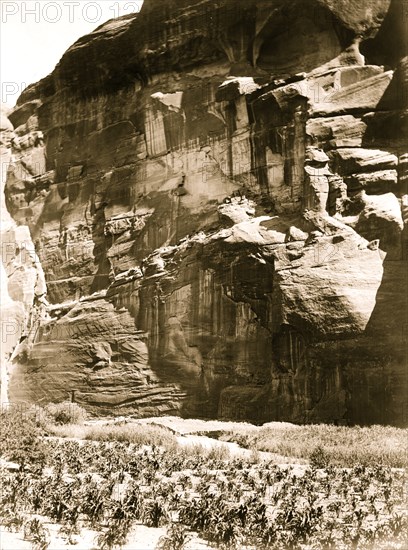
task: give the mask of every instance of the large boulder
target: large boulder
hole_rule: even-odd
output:
[[[404,89],[407,63],[385,39],[401,31],[391,0],[246,0],[164,0],[145,0],[141,13],[109,21],[71,46],[50,76],[25,89],[10,117],[15,130],[5,123],[9,167],[5,198],[14,245],[19,234],[36,246],[22,263],[13,255],[7,265],[10,298],[20,304],[26,319],[21,343],[11,345],[13,364],[9,393],[14,401],[62,401],[73,397],[94,414],[172,414],[247,419],[258,422],[276,419],[300,422],[405,423],[407,378],[401,333],[407,296],[404,276],[406,229],[402,226],[401,207],[406,221],[406,115],[398,89]]]

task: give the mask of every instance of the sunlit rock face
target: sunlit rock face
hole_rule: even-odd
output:
[[[1,160],[0,217],[0,236],[1,258],[0,267],[1,309],[0,322],[1,330],[0,359],[0,393],[1,405],[7,404],[9,400],[8,389],[11,366],[14,353],[20,341],[27,333],[36,313],[46,302],[46,286],[43,271],[32,241],[29,228],[25,224],[17,225],[10,215],[7,209],[4,189],[9,168],[12,162],[12,145],[14,138],[13,126],[7,116],[9,114],[2,110],[1,114],[0,143]]]
[[[407,151],[407,66],[401,3],[387,0],[338,1],[263,0],[207,2],[192,0],[157,2],[146,0],[140,14],[110,21],[69,48],[51,76],[25,90],[10,118],[15,130],[11,141],[13,157],[6,185],[7,208],[17,227],[28,226],[46,281],[46,296],[27,311],[29,321],[15,350],[9,389],[12,400],[42,402],[73,399],[95,414],[179,415],[269,421],[406,424],[406,393],[406,241],[408,161]],[[12,299],[25,303],[19,280],[9,286]]]

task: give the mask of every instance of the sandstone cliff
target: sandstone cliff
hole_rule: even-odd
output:
[[[31,257],[32,282],[18,279],[12,266],[19,254],[3,259],[9,279],[8,289],[15,306],[25,308],[20,345],[8,338],[12,360],[9,389],[11,400],[43,402],[74,399],[93,413],[173,414],[240,419],[405,424],[407,420],[406,319],[406,260],[407,168],[407,70],[404,2],[395,0],[217,0],[146,0],[140,14],[109,21],[71,46],[51,75],[26,90],[9,118],[14,128],[6,154],[13,154],[5,192],[15,234],[22,230],[37,252]],[[18,260],[21,274],[29,268]]]

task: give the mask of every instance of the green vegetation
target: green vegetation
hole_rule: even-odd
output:
[[[238,431],[224,433],[219,438],[224,441],[233,441],[246,448],[274,453],[285,456],[312,460],[316,465],[316,459],[323,467],[330,464],[335,466],[344,467],[364,466],[373,467],[380,465],[399,468],[408,466],[408,430],[390,427],[379,426],[363,427],[340,427],[328,425],[310,425],[302,426],[283,424],[276,424],[258,429],[252,429],[244,428]]]
[[[38,518],[34,518],[27,521],[24,526],[24,535],[25,539],[31,541],[33,550],[46,550],[50,543],[49,539],[49,535],[47,531],[42,524]]]
[[[171,448],[176,446],[176,438],[170,431],[160,426],[131,423],[114,423],[116,424],[96,425],[79,425],[71,424],[60,426],[56,426],[48,425],[48,432],[53,435],[61,437],[104,442],[122,442],[139,446],[146,445],[155,445],[164,446]]]
[[[76,424],[82,424],[85,419],[86,419],[87,415],[86,411],[76,403],[68,402],[61,402],[63,403],[52,404],[48,405],[43,411],[43,416],[46,421],[59,425]]]
[[[14,461],[20,464],[22,468],[27,466],[32,467],[37,467],[41,470],[45,463],[45,455],[46,449],[44,443],[41,438],[42,431],[39,425],[38,418],[34,409],[30,409],[26,410],[18,408],[12,408],[1,412],[0,421],[0,456],[10,461]]]
[[[166,535],[160,538],[157,548],[157,550],[184,550],[187,544],[191,539],[191,534],[188,533],[186,529],[182,524],[177,523],[173,523],[168,527]]]
[[[24,466],[16,473],[1,469],[0,522],[6,529],[19,530],[25,525],[26,537],[39,550],[48,548],[48,535],[38,518],[47,518],[60,526],[60,533],[70,542],[85,528],[98,531],[94,545],[102,549],[121,548],[129,539],[133,528],[137,523],[152,527],[165,526],[167,531],[157,544],[160,550],[184,550],[194,533],[207,540],[211,548],[297,550],[405,549],[408,543],[407,477],[404,469],[392,469],[379,463],[373,466],[357,465],[351,468],[333,466],[331,451],[326,449],[325,442],[312,446],[312,465],[278,465],[271,461],[261,461],[255,452],[252,458],[232,457],[225,451],[204,451],[198,446],[182,448],[177,447],[173,436],[157,427],[141,425],[137,428],[145,436],[136,438],[133,425],[108,426],[106,440],[102,440],[101,429],[93,427],[93,441],[80,441],[57,438],[44,438],[38,426],[35,435],[44,452],[40,459],[30,446],[18,449]],[[1,450],[7,456],[6,449],[18,446],[13,428],[21,429],[19,422],[8,419],[9,427],[4,433],[7,440]],[[27,447],[27,456],[21,456]]]

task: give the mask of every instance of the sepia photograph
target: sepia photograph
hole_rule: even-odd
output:
[[[0,0],[1,170],[0,209],[0,550],[408,550],[408,0]]]

